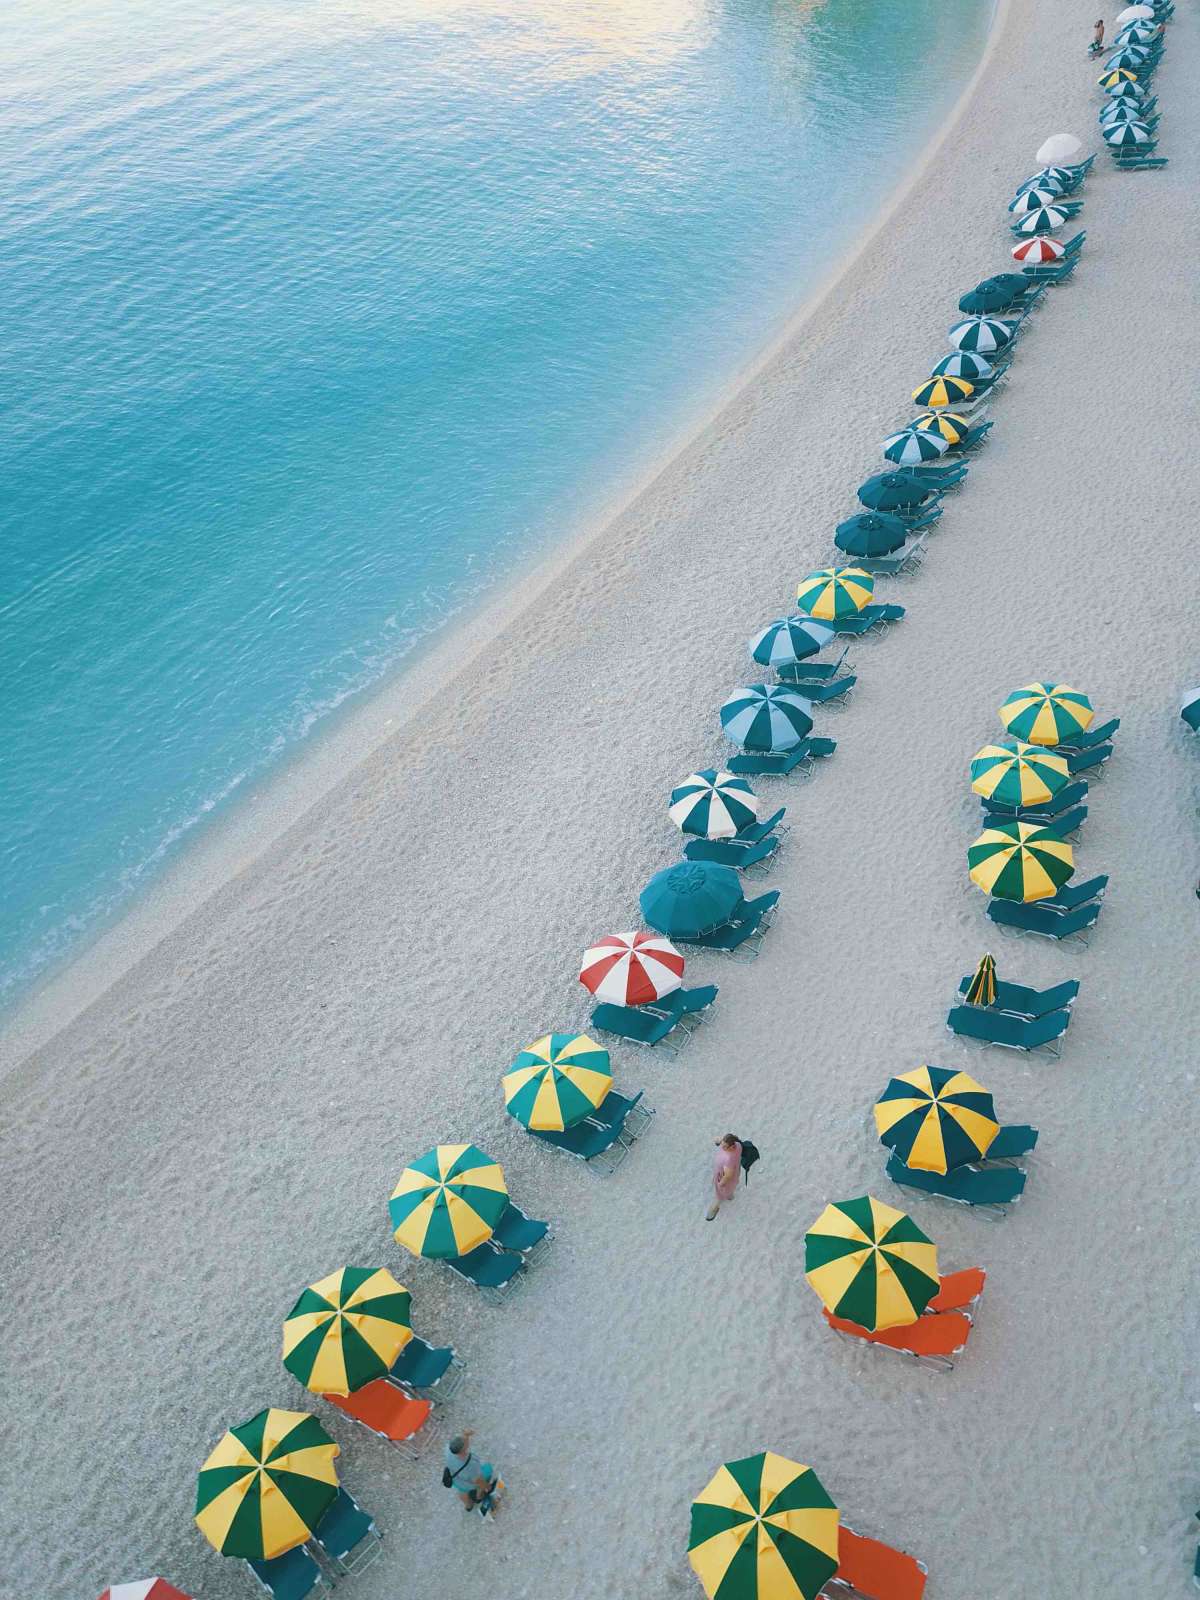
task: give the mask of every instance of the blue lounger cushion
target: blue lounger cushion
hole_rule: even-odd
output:
[[[1005,1166],[967,1166],[956,1168],[944,1175],[909,1169],[893,1154],[886,1163],[886,1175],[895,1183],[970,1205],[1004,1206],[1017,1202],[1024,1191],[1027,1175],[1023,1170]]]

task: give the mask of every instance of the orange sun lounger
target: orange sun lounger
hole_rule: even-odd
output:
[[[833,1582],[848,1587],[868,1600],[923,1600],[927,1571],[914,1557],[873,1539],[857,1534],[843,1524],[838,1529],[838,1548],[839,1566]]]
[[[379,1378],[346,1397],[325,1395],[327,1401],[346,1414],[403,1449],[415,1459],[419,1454],[420,1449],[437,1430],[428,1425],[432,1407],[430,1401],[413,1399],[383,1378]],[[423,1430],[419,1446],[415,1438]]]
[[[927,1307],[925,1313],[930,1314],[951,1311],[971,1311],[981,1296],[986,1280],[986,1270],[976,1267],[951,1273],[940,1279],[941,1289]]]
[[[972,1325],[968,1316],[961,1311],[947,1311],[920,1317],[911,1324],[874,1333],[856,1324],[834,1316],[823,1308],[824,1318],[836,1333],[908,1355],[923,1363],[947,1371],[953,1368],[953,1358],[965,1347]]]

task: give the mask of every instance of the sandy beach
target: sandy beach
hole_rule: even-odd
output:
[[[614,1047],[617,1083],[646,1090],[655,1125],[611,1181],[537,1146],[504,1113],[498,1078],[528,1039],[587,1023],[577,957],[598,935],[635,925],[639,887],[680,852],[665,796],[684,775],[725,755],[716,708],[753,674],[745,642],[831,553],[833,529],[946,338],[960,292],[1009,264],[1005,204],[1045,135],[1067,128],[1098,145],[1088,7],[1002,0],[991,47],[967,106],[901,203],[808,316],[705,430],[450,674],[386,689],[369,714],[398,727],[274,839],[234,857],[238,871],[30,1055],[28,1030],[11,1035],[3,1133],[6,1390],[12,1439],[0,1595],[74,1600],[156,1571],[203,1600],[237,1600],[253,1592],[243,1568],[214,1554],[191,1523],[196,1469],[224,1427],[267,1405],[310,1405],[279,1362],[279,1325],[301,1288],[345,1263],[388,1265],[413,1292],[416,1332],[455,1345],[470,1371],[445,1425],[471,1425],[511,1487],[502,1519],[469,1522],[440,1484],[440,1453],[416,1465],[312,1399],[341,1448],[341,1479],[386,1530],[383,1557],[350,1588],[364,1600],[698,1595],[684,1556],[690,1500],[720,1462],[767,1446],[814,1466],[850,1524],[918,1554],[938,1597],[1182,1595],[1194,1551],[1200,1411],[1192,1200],[1199,1026],[1191,1010],[1200,872],[1200,750],[1175,714],[1179,692],[1198,680],[1191,540],[1200,488],[1194,264],[1200,256],[1196,18],[1181,4],[1157,78],[1164,172],[1116,173],[1102,153],[1085,188],[1083,264],[1023,335],[990,439],[934,535],[921,573],[877,586],[909,614],[885,639],[856,646],[859,691],[845,712],[817,714],[839,749],[810,783],[762,782],[794,826],[771,878],[781,910],[757,963],[690,960],[687,981],[720,983],[718,1011],[679,1059]],[[1080,876],[1108,871],[1113,883],[1091,949],[998,937],[964,868],[979,816],[965,773],[1008,689],[1042,676],[1075,684],[1123,723],[1076,852]],[[969,1350],[949,1377],[835,1341],[803,1276],[803,1231],[827,1201],[869,1191],[913,1211],[951,1266],[986,1265],[990,1282]],[[1025,1200],[1002,1226],[897,1192],[885,1180],[869,1108],[889,1076],[927,1062],[967,1068],[993,1090],[1001,1117],[1041,1128]],[[510,1305],[497,1309],[392,1242],[385,1204],[405,1160],[441,1140],[473,1139],[503,1163],[514,1200],[556,1228],[554,1249]],[[1077,975],[1083,987],[1061,1062],[966,1052],[943,1028],[953,984],[990,947],[1003,977],[1040,985]],[[712,1227],[703,1222],[711,1141],[730,1127],[763,1150],[751,1184]]]

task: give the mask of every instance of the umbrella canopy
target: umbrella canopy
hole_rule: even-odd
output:
[[[999,1131],[992,1096],[975,1080],[963,1072],[926,1065],[891,1079],[873,1110],[880,1139],[908,1168],[944,1174],[959,1166],[983,1158]]]
[[[219,1554],[250,1560],[272,1559],[304,1543],[336,1497],[338,1482],[334,1461],[340,1450],[314,1415],[270,1407],[225,1434],[205,1462],[198,1476],[195,1522]]]
[[[971,316],[955,324],[949,331],[950,342],[958,349],[988,354],[1002,349],[1012,341],[1014,329],[1009,322],[989,316]]]
[[[974,792],[1001,805],[1016,806],[1034,806],[1044,804],[1068,784],[1070,776],[1066,758],[1049,753],[1044,747],[1012,739],[982,747],[970,764],[971,787]]]
[[[1024,216],[1016,226],[1016,231],[1023,237],[1049,233],[1061,228],[1069,219],[1068,213],[1056,205],[1044,205]]]
[[[793,615],[772,621],[753,640],[750,647],[752,658],[761,664],[775,667],[799,662],[816,653],[834,637],[834,629],[806,614]]]
[[[1077,180],[1076,175],[1070,168],[1051,165],[1043,167],[1019,186],[1018,193],[1029,188],[1041,188],[1060,193],[1070,190],[1075,186]]]
[[[1130,121],[1104,128],[1103,137],[1106,143],[1113,148],[1131,147],[1150,143],[1153,139],[1153,134],[1147,124],[1141,121]]]
[[[906,525],[898,518],[884,513],[861,513],[838,524],[835,534],[835,544],[852,557],[871,558],[886,555],[901,548],[906,540],[908,532]]]
[[[1104,89],[1108,103],[1121,103],[1142,104],[1148,99],[1148,91],[1140,85],[1125,78],[1120,78],[1115,82],[1111,83]]]
[[[542,1037],[523,1049],[502,1081],[506,1109],[520,1124],[532,1130],[562,1132],[582,1121],[602,1104],[612,1085],[609,1053],[586,1036],[554,1033]]]
[[[965,994],[964,1003],[977,1006],[992,1007],[996,1000],[996,969],[994,957],[989,953],[985,953],[978,965]]]
[[[634,930],[608,936],[585,952],[578,980],[600,1001],[622,1006],[638,1006],[664,998],[681,987],[685,964],[683,955],[664,936]]]
[[[743,901],[739,876],[734,868],[713,863],[685,861],[655,873],[641,892],[639,902],[643,917],[648,924],[669,937],[687,938],[704,934],[728,923]]]
[[[1152,45],[1160,36],[1160,25],[1150,20],[1131,20],[1116,34],[1116,43],[1121,44]]]
[[[508,1205],[508,1194],[501,1166],[472,1144],[453,1144],[434,1147],[404,1169],[388,1205],[395,1240],[415,1254],[434,1259],[449,1259],[466,1253],[488,1240]]]
[[[838,1569],[838,1512],[813,1470],[769,1451],[723,1465],[692,1505],[688,1558],[709,1600],[813,1600]]]
[[[965,378],[939,376],[927,380],[912,391],[912,401],[918,405],[930,408],[948,407],[960,403],[974,393],[974,384]]]
[[[1138,73],[1125,67],[1106,71],[1097,80],[1099,86],[1105,89],[1111,89],[1124,82],[1133,83],[1138,81]]]
[[[919,464],[937,459],[949,449],[949,443],[939,435],[910,426],[888,436],[884,441],[883,452],[885,458],[903,466]]]
[[[1044,165],[1048,165],[1072,161],[1082,150],[1082,144],[1078,138],[1071,134],[1061,133],[1050,137],[1039,147],[1035,158]]]
[[[112,1585],[105,1589],[98,1600],[190,1600],[192,1599],[160,1576],[147,1579]]]
[[[983,287],[969,291],[961,296],[958,303],[959,310],[966,314],[973,315],[992,314],[1006,310],[1019,296],[1018,292],[1008,288],[990,287]],[[1023,289],[1028,288],[1028,280],[1023,280]]]
[[[784,753],[795,748],[812,729],[811,703],[786,686],[758,684],[736,692],[720,707],[720,720],[727,737],[747,750],[765,753]]]
[[[926,484],[902,471],[872,475],[857,490],[857,498],[869,511],[892,511],[916,506],[928,497],[930,491]]]
[[[828,1205],[805,1236],[805,1277],[830,1312],[871,1332],[913,1324],[940,1289],[936,1247],[910,1217],[870,1196]]]
[[[874,587],[874,578],[862,568],[847,566],[835,568],[818,569],[801,580],[797,592],[797,604],[805,611],[820,618],[836,619],[857,614],[870,602]]]
[[[996,376],[996,368],[984,355],[970,351],[956,350],[943,357],[936,363],[931,372],[930,377],[948,376],[965,378],[973,382],[992,379]],[[914,426],[921,426],[923,419],[919,419]]]
[[[1136,4],[1126,8],[1119,12],[1114,20],[1116,25],[1122,24],[1131,21],[1150,19],[1154,17],[1154,10],[1152,6],[1141,4]]]
[[[1072,847],[1052,828],[1015,820],[993,821],[968,848],[968,865],[970,878],[985,892],[999,899],[1028,903],[1053,896],[1072,876],[1074,865]]]
[[[1180,709],[1180,716],[1194,732],[1200,731],[1200,688],[1189,691],[1183,698]]]
[[[1145,67],[1150,58],[1151,50],[1141,45],[1130,43],[1123,45],[1109,57],[1105,64],[1107,69],[1128,68],[1136,71]]]
[[[1102,130],[1121,123],[1136,121],[1144,121],[1144,113],[1139,103],[1119,100],[1107,103],[1099,116],[1099,122]]]
[[[966,416],[949,411],[927,412],[916,419],[915,426],[922,430],[935,431],[952,446],[960,444],[971,429],[971,422]]]
[[[1017,261],[1032,263],[1044,263],[1057,260],[1065,254],[1065,248],[1062,243],[1047,236],[1038,236],[1031,239],[1019,241],[1012,249],[1011,254]]]
[[[1012,213],[1023,215],[1042,206],[1051,204],[1058,197],[1055,188],[1036,186],[1019,192],[1007,209]]]
[[[412,1336],[409,1292],[384,1268],[345,1267],[305,1289],[283,1324],[283,1365],[313,1393],[345,1396],[386,1375]]]
[[[730,839],[758,818],[759,802],[747,780],[721,769],[703,769],[692,774],[670,793],[669,815],[683,833],[707,839]]]
[[[1088,696],[1066,685],[1039,681],[1025,686],[1009,694],[999,709],[1000,718],[1008,732],[1017,738],[1039,745],[1055,745],[1087,729],[1095,714]]]

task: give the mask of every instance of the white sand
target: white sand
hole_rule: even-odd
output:
[[[497,1079],[517,1047],[543,1030],[584,1021],[574,962],[593,936],[633,924],[641,882],[678,852],[664,802],[673,781],[722,753],[715,708],[749,674],[744,641],[820,559],[909,390],[941,351],[959,291],[1008,264],[1004,202],[1049,131],[1095,132],[1095,71],[1083,55],[1095,6],[1010,0],[976,97],[921,182],[815,315],[699,439],[406,732],[374,755],[12,1076],[4,1147],[7,1463],[0,1593],[26,1600],[79,1600],[112,1580],[160,1570],[204,1600],[247,1596],[247,1576],[209,1550],[190,1523],[195,1469],[222,1428],[265,1404],[306,1403],[278,1361],[279,1323],[299,1288],[346,1261],[391,1264],[414,1291],[417,1330],[455,1343],[472,1370],[448,1420],[472,1424],[512,1487],[502,1523],[467,1522],[437,1478],[313,1401],[343,1446],[343,1480],[388,1531],[384,1558],[353,1589],[364,1600],[450,1595],[462,1600],[693,1594],[682,1556],[690,1497],[720,1461],[768,1445],[814,1465],[849,1520],[921,1555],[935,1596],[995,1600],[1012,1593],[1168,1597],[1186,1592],[1197,1490],[1194,1180],[1199,750],[1174,714],[1177,690],[1194,681],[1197,386],[1196,20],[1182,4],[1158,78],[1166,172],[1118,175],[1102,160],[1086,188],[1084,263],[1024,337],[992,434],[916,578],[879,586],[910,613],[885,641],[859,646],[860,691],[845,715],[820,719],[841,745],[810,786],[774,784],[795,828],[775,875],[783,911],[756,965],[696,958],[688,978],[722,984],[720,1010],[678,1062],[629,1049],[615,1054],[620,1082],[647,1088],[657,1125],[611,1182],[535,1146],[503,1114]],[[995,1092],[1002,1115],[1043,1130],[1025,1201],[1003,1226],[914,1200],[949,1265],[984,1262],[991,1276],[977,1331],[955,1374],[939,1378],[832,1338],[802,1277],[802,1234],[825,1200],[871,1189],[896,1202],[865,1119],[888,1074],[928,1060],[968,1066]],[[1090,951],[996,938],[963,865],[978,813],[963,776],[1005,690],[1042,673],[1083,686],[1124,724],[1077,853],[1081,872],[1110,871],[1114,885]],[[471,1137],[504,1161],[515,1198],[558,1228],[557,1246],[514,1305],[497,1310],[392,1244],[384,1204],[404,1159],[437,1140]],[[1041,983],[1077,973],[1084,986],[1061,1064],[966,1053],[941,1026],[952,983],[991,945],[1006,977]],[[710,1228],[701,1220],[711,1140],[731,1126],[764,1150],[750,1189]]]

